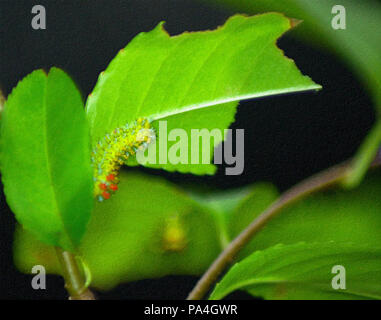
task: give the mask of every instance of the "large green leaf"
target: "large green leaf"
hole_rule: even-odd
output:
[[[5,195],[8,203],[20,223],[45,243],[72,250],[77,246],[84,233],[89,218],[93,203],[92,171],[90,161],[89,134],[82,102],[80,94],[72,81],[63,71],[53,68],[47,76],[41,69],[25,77],[12,92],[5,105],[1,125],[1,169]]]
[[[142,174],[121,172],[120,191],[108,201],[96,205],[86,234],[80,247],[83,260],[87,263],[92,274],[92,286],[102,289],[109,289],[120,283],[175,274],[201,275],[226,244],[226,228],[223,220],[235,203],[250,195],[256,194],[257,206],[253,205],[252,210],[259,214],[271,201],[274,196],[274,188],[267,184],[259,184],[243,190],[216,195],[203,196],[199,195],[190,197],[180,189],[162,179]],[[38,241],[28,232],[18,227],[15,237],[14,248],[14,258],[16,266],[23,272],[29,273],[33,265],[43,264],[49,273],[60,273],[60,268],[54,250]]]
[[[121,172],[120,190],[111,199],[103,203],[97,203],[89,224],[88,229],[79,248],[83,261],[87,264],[92,275],[92,286],[101,289],[110,289],[120,283],[142,279],[159,277],[171,274],[184,274],[197,275],[202,273],[219,253],[221,249],[217,227],[212,215],[209,211],[204,209],[187,195],[162,179],[135,173],[129,173]],[[54,249],[39,242],[29,233],[19,227],[16,233],[14,246],[15,264],[20,270],[29,273],[32,265],[43,264],[49,273],[61,273]]]
[[[280,243],[287,244],[294,244],[302,241],[309,242],[326,242],[330,241],[341,242],[350,242],[366,244],[372,246],[378,246],[381,242],[381,200],[379,196],[381,192],[381,172],[374,172],[366,178],[360,186],[352,190],[342,190],[335,188],[312,195],[283,210],[279,215],[270,221],[262,231],[258,233],[242,252],[241,257],[246,256],[257,250],[262,250]],[[233,238],[254,219],[259,215],[258,211],[251,208],[257,199],[254,194],[245,199],[231,212],[227,221],[229,239]]]
[[[162,22],[151,32],[139,34],[121,51],[100,76],[93,93],[89,96],[87,104],[87,114],[91,128],[93,145],[108,133],[118,127],[131,123],[139,117],[146,117],[154,121],[153,126],[157,129],[159,120],[167,121],[168,130],[175,128],[184,128],[191,138],[190,129],[226,129],[234,119],[235,110],[239,100],[283,93],[321,88],[306,77],[302,75],[291,60],[284,57],[282,52],[276,47],[276,41],[281,35],[292,27],[292,21],[280,14],[272,13],[251,17],[237,15],[229,19],[224,26],[214,31],[187,33],[177,36],[171,37],[164,31]],[[209,164],[167,164],[147,165],[172,171],[190,172],[196,174],[213,174],[216,168]],[[168,149],[176,142],[168,141]],[[217,146],[221,138],[211,143]],[[156,148],[161,145],[159,136]]]
[[[381,288],[379,284],[381,280],[381,247],[367,246],[330,242],[325,243],[310,244],[302,243],[291,245],[280,245],[261,251],[257,251],[242,261],[234,265],[222,279],[211,294],[211,299],[220,299],[232,292],[239,289],[246,290],[253,295],[267,299],[381,299]],[[345,275],[341,269],[341,275],[345,276],[345,287],[341,289],[334,289],[331,282],[344,284],[344,282],[334,279],[338,272],[335,266],[344,267]]]
[[[379,117],[381,109],[381,66],[381,47],[380,34],[376,31],[381,29],[381,4],[375,0],[343,0],[339,2],[332,0],[322,0],[316,1],[306,0],[201,0],[205,2],[209,2],[229,6],[240,12],[244,11],[251,14],[269,11],[277,11],[285,13],[289,16],[303,20],[303,24],[299,26],[293,34],[300,35],[304,40],[317,44],[323,49],[329,49],[343,59],[365,85],[372,96],[376,111]],[[380,119],[378,121],[357,153],[354,163],[353,170],[345,183],[349,186],[355,186],[360,182],[374,157],[381,142],[381,128]],[[346,30],[336,30],[332,28],[331,20],[335,16],[331,13],[333,7],[338,4],[344,6],[346,11]]]
[[[237,192],[223,193],[219,195],[203,195],[191,196],[200,204],[197,205],[176,188],[158,178],[122,173],[120,191],[110,200],[97,206],[83,243],[80,249],[93,274],[94,284],[98,288],[108,289],[120,282],[157,277],[167,274],[201,274],[220,250],[257,216],[276,199],[277,191],[269,184],[259,184]],[[314,195],[288,208],[266,226],[242,252],[241,258],[257,250],[263,250],[279,243],[294,244],[301,241],[312,242],[326,242],[331,241],[360,243],[376,247],[381,243],[381,202],[379,196],[381,189],[380,174],[376,173],[366,179],[360,187],[349,191],[334,189]],[[45,265],[49,273],[59,273],[59,266],[55,262],[55,252],[40,243],[28,233],[19,228],[15,238],[15,262],[17,267],[24,272],[30,272],[32,266],[39,263]],[[161,242],[157,241],[165,230],[165,221],[176,221],[167,219],[172,216],[172,207],[187,208],[196,206],[194,220],[184,220],[184,226],[189,232],[190,241],[198,244],[195,248],[184,254],[173,252],[165,254],[161,249]],[[197,259],[198,254],[209,257]],[[144,195],[146,199],[135,204]],[[132,252],[131,257],[127,255],[126,251]],[[181,208],[178,212],[182,221]],[[152,205],[157,200],[158,206]],[[124,253],[119,260],[120,252]],[[195,234],[192,230],[199,230]],[[137,263],[139,267],[135,270]]]

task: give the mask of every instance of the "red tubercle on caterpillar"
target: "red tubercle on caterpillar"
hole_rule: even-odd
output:
[[[100,189],[106,191],[107,189],[107,185],[103,183],[100,183],[99,186]]]
[[[110,197],[110,193],[106,191],[105,190],[102,194],[103,198],[106,200],[108,200]]]
[[[115,192],[118,190],[118,185],[114,183],[107,185],[109,184],[104,183],[100,183],[99,185],[99,189],[102,190],[107,193],[110,193],[110,191]],[[109,199],[105,197],[103,197],[106,199]],[[114,178],[115,180],[115,177]]]
[[[111,174],[110,174],[106,177],[107,181],[109,181],[111,182],[115,180],[115,175]]]
[[[112,184],[108,187],[113,191],[114,191],[114,192],[118,190],[118,186],[116,184]]]

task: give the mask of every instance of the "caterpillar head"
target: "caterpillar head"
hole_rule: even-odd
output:
[[[141,143],[138,149],[144,151],[148,146],[149,144],[154,142],[156,138],[156,135],[154,129],[150,128],[144,128],[139,130],[136,136],[136,141],[139,143]]]

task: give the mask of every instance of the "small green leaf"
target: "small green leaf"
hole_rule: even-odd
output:
[[[1,154],[0,158],[3,184],[7,201],[19,222],[45,243],[72,250],[77,246],[83,235],[89,218],[93,203],[92,171],[90,161],[89,134],[80,94],[71,79],[61,70],[52,68],[47,76],[42,70],[37,70],[23,79],[13,91],[5,104],[1,126]]]
[[[87,102],[87,115],[90,123],[93,145],[107,134],[116,128],[132,122],[141,116],[154,120],[153,126],[157,129],[159,120],[167,121],[168,130],[175,128],[183,128],[191,138],[190,129],[226,129],[233,122],[237,104],[239,100],[290,92],[294,92],[321,88],[309,78],[302,75],[292,60],[286,58],[276,46],[276,40],[293,25],[290,20],[277,12],[253,17],[235,16],[229,19],[225,25],[213,31],[186,33],[171,38],[165,31],[161,22],[152,32],[138,34],[113,60],[105,72],[101,74],[94,90]],[[196,174],[213,174],[215,170],[214,166],[209,164],[159,163],[151,166],[165,169],[171,171],[190,172]],[[211,141],[211,146],[216,146],[224,137]],[[168,141],[168,150],[177,142]],[[160,148],[160,133],[155,147]]]
[[[311,244],[302,243],[291,245],[278,245],[262,251],[258,251],[233,266],[223,278],[211,294],[210,299],[220,299],[236,290],[245,290],[253,295],[267,299],[306,299],[310,300],[319,299],[381,299],[381,288],[379,284],[381,280],[381,248],[341,243],[330,242]],[[346,285],[343,287],[334,289],[332,284]],[[340,272],[332,268],[340,265]],[[335,276],[341,276],[341,279],[334,279]]]
[[[199,275],[208,267],[221,250],[216,224],[211,213],[203,208],[186,194],[163,179],[135,173],[121,172],[120,190],[108,201],[96,204],[86,233],[79,248],[81,254],[92,275],[92,286],[99,289],[110,289],[121,283],[144,279],[161,277],[167,275]],[[18,228],[15,238],[14,249],[14,257],[16,266],[23,272],[29,273],[34,264],[43,264],[46,268],[48,273],[60,273],[60,267],[53,249],[37,241],[30,233]]]

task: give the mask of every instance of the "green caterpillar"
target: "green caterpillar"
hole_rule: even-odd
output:
[[[101,140],[96,145],[92,152],[92,163],[94,171],[94,180],[95,184],[94,191],[94,195],[97,200],[101,202],[110,198],[111,194],[115,193],[118,189],[118,175],[120,168],[127,160],[130,156],[134,156],[138,150],[144,151],[148,146],[152,142],[157,138],[149,120],[145,118],[140,118],[131,125],[125,125],[124,127],[116,128],[112,133],[108,134]]]

